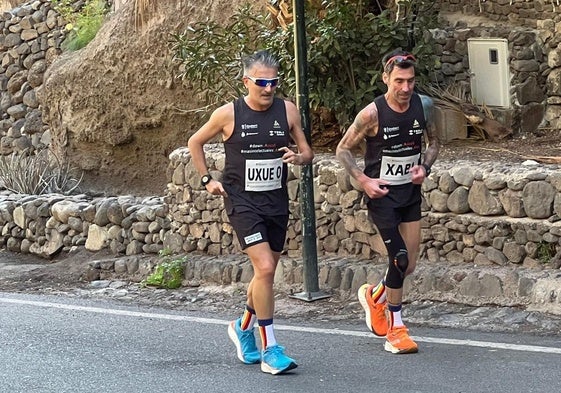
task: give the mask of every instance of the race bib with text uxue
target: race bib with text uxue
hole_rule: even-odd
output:
[[[392,185],[399,185],[411,182],[411,176],[410,172],[411,168],[419,163],[420,154],[410,156],[402,157],[382,156],[380,175],[380,178],[387,181]]]
[[[264,159],[252,160],[250,159],[246,160],[245,181],[245,191],[268,191],[278,189],[282,187],[282,183],[283,165],[282,158],[278,158],[274,159]]]

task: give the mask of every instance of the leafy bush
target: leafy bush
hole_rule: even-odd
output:
[[[238,82],[241,77],[241,57],[245,54],[255,52],[263,40],[256,41],[256,37],[262,35],[266,29],[265,16],[254,13],[252,4],[244,5],[229,19],[230,23],[221,25],[213,21],[197,22],[191,25],[183,32],[172,35],[170,46],[173,53],[173,59],[181,66],[178,75],[194,93],[200,95],[209,104],[231,100],[240,96],[243,92],[243,86]]]
[[[108,6],[106,0],[87,0],[83,3],[70,0],[53,0],[52,2],[55,10],[60,13],[67,23],[66,28],[68,35],[62,45],[64,49],[73,51],[78,50],[86,46],[95,37],[101,26],[108,11]],[[81,8],[75,8],[80,4]]]
[[[57,193],[68,195],[79,189],[79,185],[82,179],[82,175],[77,179],[73,174],[74,170],[68,163],[64,164],[55,156],[49,154],[48,150],[43,150],[35,154],[14,154],[0,157],[0,186],[13,192],[22,194],[37,195],[51,193]]]
[[[401,1],[404,12],[398,20],[389,9],[375,11],[368,8],[363,0],[325,2],[306,2],[306,24],[309,100],[312,111],[326,108],[332,112],[342,129],[346,128],[359,110],[385,89],[381,80],[382,69],[381,58],[388,52],[399,47],[411,50],[419,61],[419,83],[428,80],[427,76],[436,63],[432,53],[432,37],[427,30],[436,23],[434,13],[429,11],[433,4],[425,0]],[[239,82],[241,69],[241,56],[266,47],[280,58],[282,82],[279,86],[279,93],[289,97],[296,97],[296,78],[294,66],[294,33],[291,25],[288,29],[274,26],[269,14],[260,15],[249,2],[240,8],[224,26],[213,22],[200,22],[192,24],[184,31],[173,35],[170,44],[174,59],[179,65],[179,76],[196,94],[200,94],[207,104],[223,103],[242,94],[242,86]]]
[[[161,253],[160,256],[164,255],[162,261],[156,266],[155,271],[142,281],[142,284],[149,286],[154,286],[167,289],[175,289],[181,286],[184,274],[184,266],[186,261],[186,257],[174,258],[170,255]]]

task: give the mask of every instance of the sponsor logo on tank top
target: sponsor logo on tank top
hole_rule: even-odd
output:
[[[383,127],[383,137],[385,140],[393,138],[399,136],[399,127],[397,126],[393,127]]]
[[[409,130],[409,135],[419,135],[423,133],[424,129],[422,128],[421,127],[419,122],[415,119],[413,123],[412,129]]]
[[[242,138],[249,136],[259,135],[258,129],[258,125],[256,124],[242,124],[241,127],[242,130],[241,135]],[[255,130],[253,131],[247,131],[249,130]]]
[[[275,136],[280,137],[284,137],[285,135],[285,130],[281,129],[281,127],[280,123],[276,120],[274,120],[273,127],[273,129],[269,131],[269,135],[272,137]]]

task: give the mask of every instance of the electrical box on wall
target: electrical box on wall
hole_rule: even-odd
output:
[[[509,67],[508,44],[507,39],[495,38],[471,38],[467,40],[468,46],[468,56],[470,72],[471,88],[471,94],[476,104],[506,108],[510,108],[511,104],[510,89],[510,76]]]

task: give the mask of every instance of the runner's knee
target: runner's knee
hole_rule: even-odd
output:
[[[406,274],[409,263],[407,249],[400,249],[393,257],[390,255],[389,267],[386,276],[386,286],[390,288],[401,288]]]

